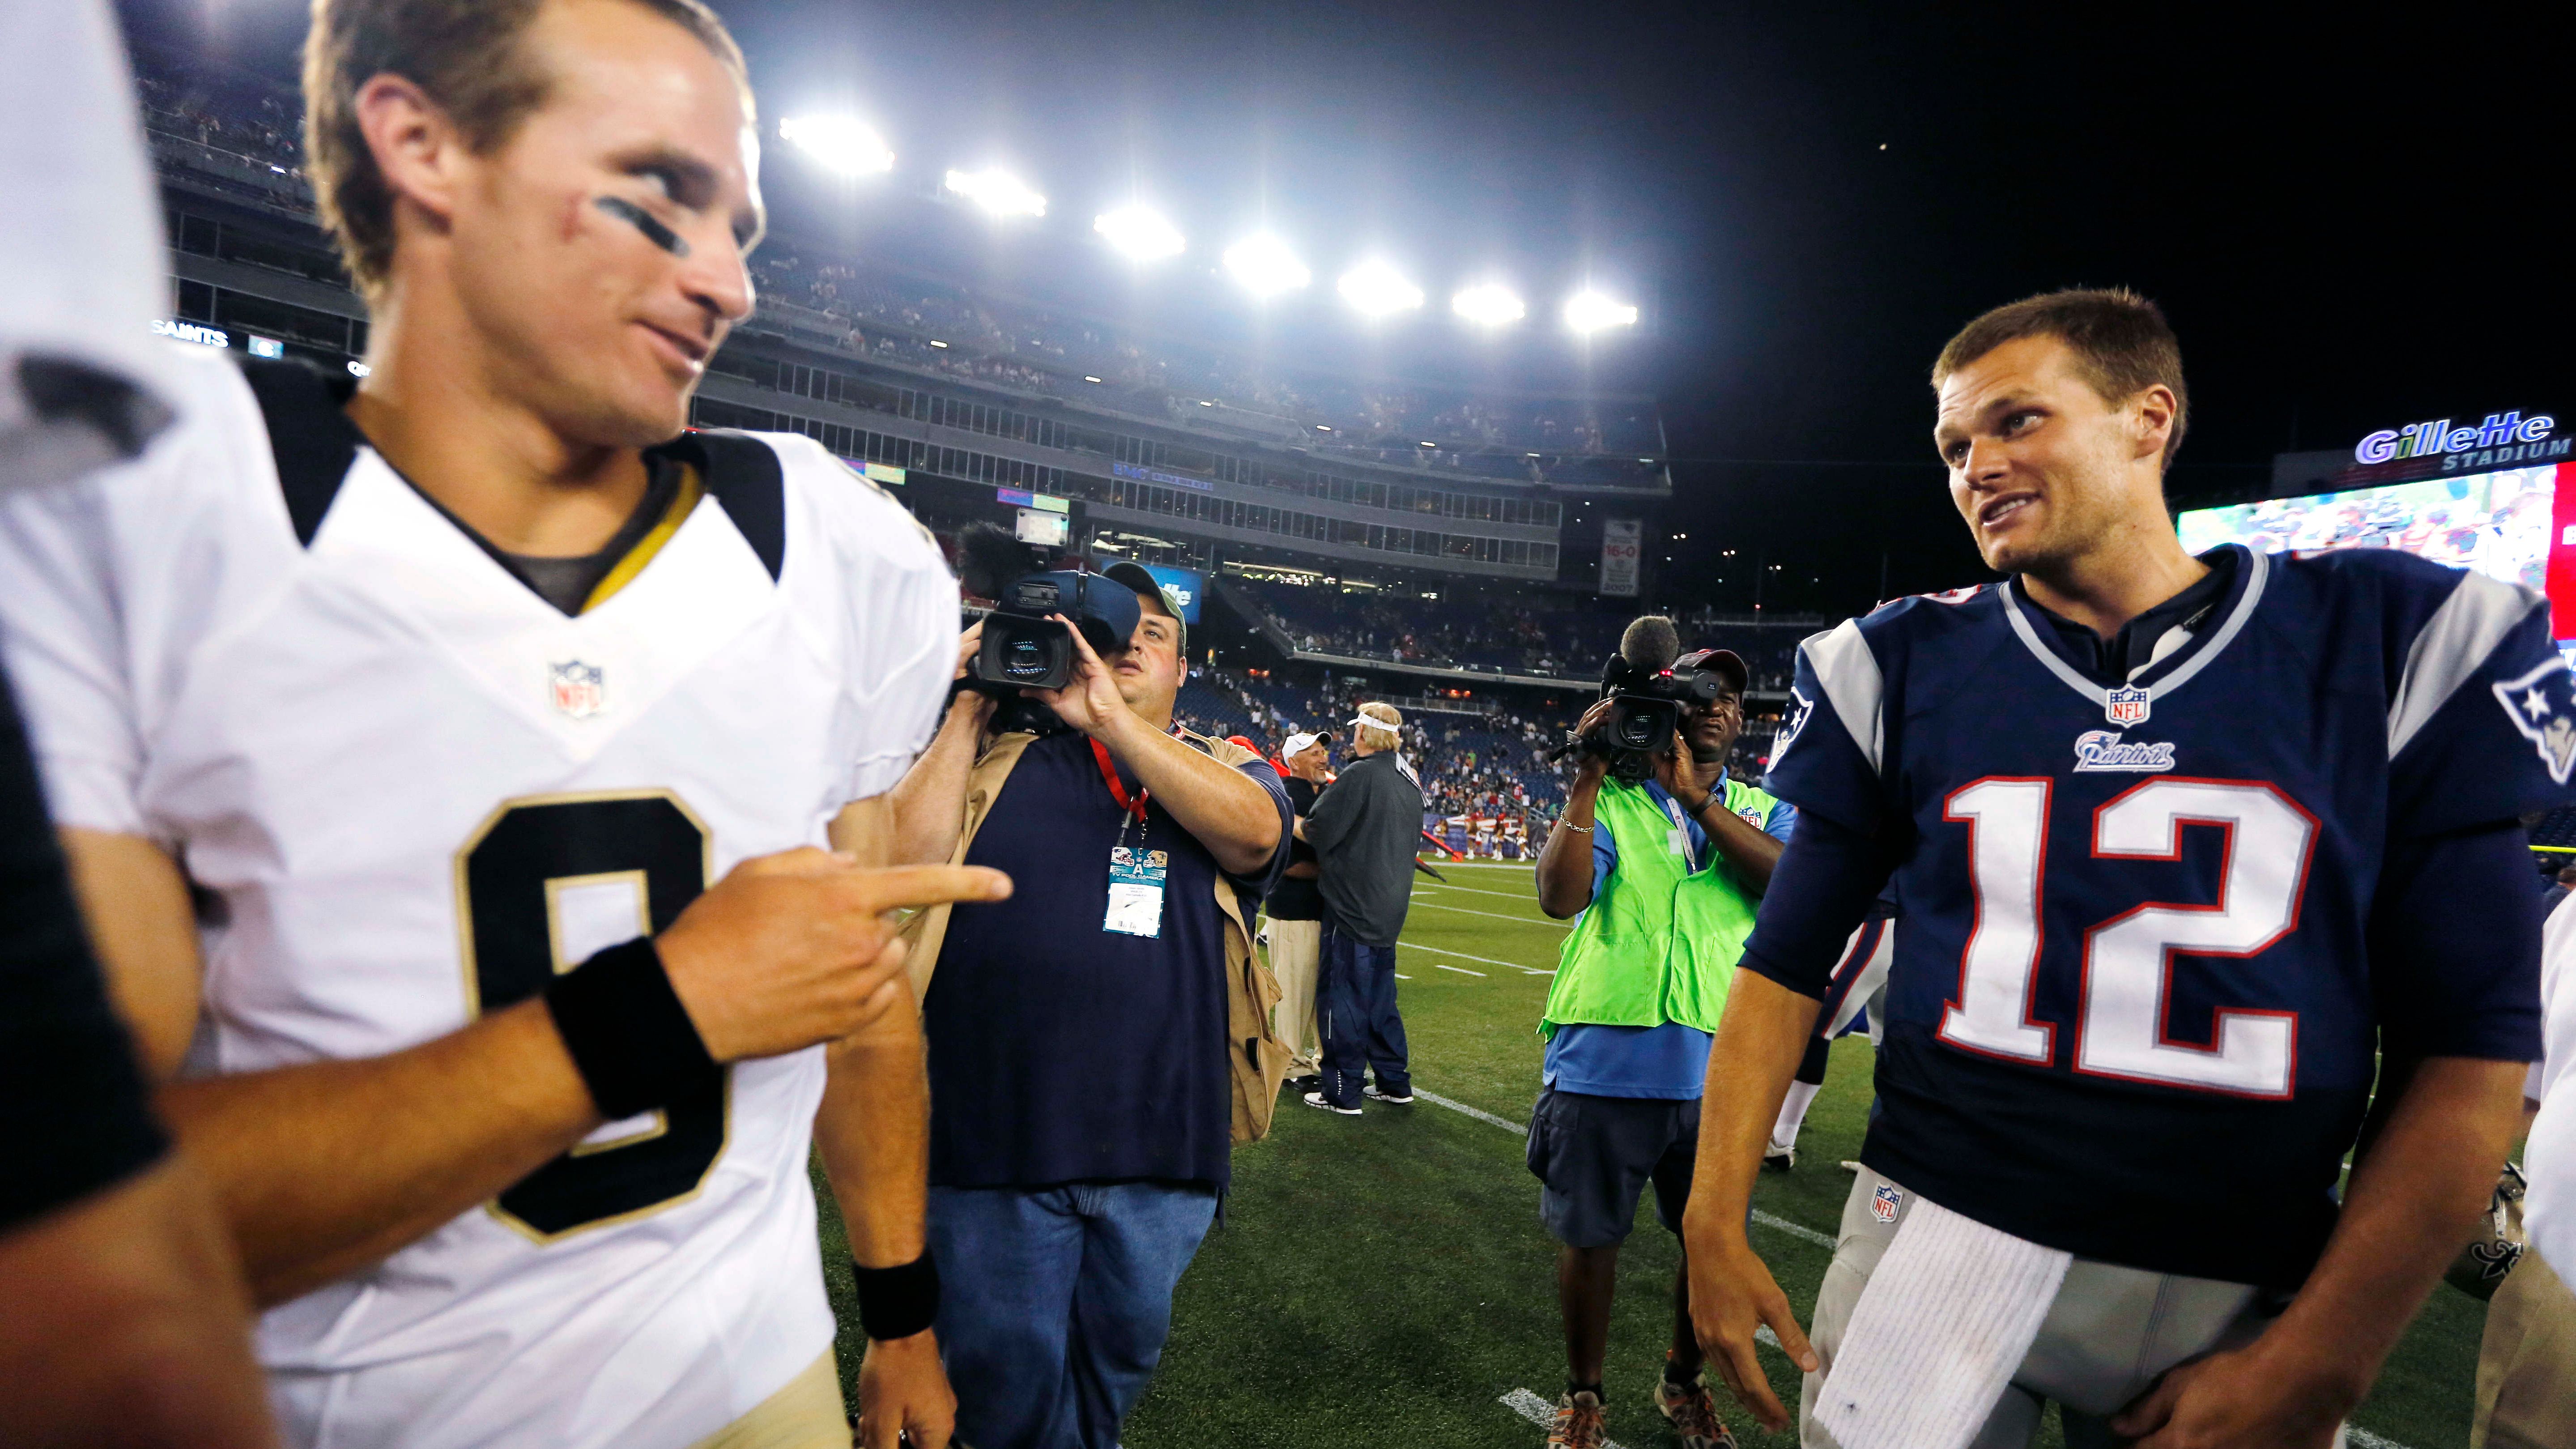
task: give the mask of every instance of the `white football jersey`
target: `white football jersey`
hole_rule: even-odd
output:
[[[215,899],[193,1071],[223,1073],[389,1053],[461,1029],[481,1011],[524,999],[595,950],[667,924],[705,885],[747,856],[818,843],[842,805],[890,789],[932,730],[953,667],[958,595],[934,541],[897,505],[804,437],[701,433],[674,443],[708,491],[632,582],[575,618],[541,600],[365,445],[317,375],[202,356],[179,368],[181,422],[133,463],[0,508],[0,621],[58,821],[163,841]],[[808,1366],[832,1342],[806,1161],[826,1066],[818,1049],[731,1067],[721,1088],[595,1132],[580,1147],[382,1263],[266,1313],[257,1339],[291,1443],[312,1446],[686,1446],[732,1421]]]

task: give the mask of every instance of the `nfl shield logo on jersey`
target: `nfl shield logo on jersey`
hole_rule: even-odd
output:
[[[552,705],[557,711],[574,720],[587,719],[600,713],[605,707],[603,670],[599,667],[574,660],[549,665]]]
[[[1874,1189],[1871,1211],[1880,1224],[1889,1224],[1895,1222],[1901,1202],[1901,1192],[1890,1184],[1880,1183]]]
[[[2141,723],[2149,718],[2151,710],[2149,690],[2137,687],[2123,686],[2110,689],[2105,696],[2105,713],[2109,723],[2123,728]]]

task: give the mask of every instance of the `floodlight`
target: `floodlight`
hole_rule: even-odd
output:
[[[1527,314],[1523,300],[1506,287],[1496,284],[1482,284],[1461,290],[1453,297],[1452,306],[1456,315],[1472,323],[1483,326],[1503,326],[1520,320]]]
[[[896,157],[876,131],[853,118],[842,116],[784,117],[779,126],[781,138],[796,145],[828,169],[847,177],[891,171]]]
[[[1364,315],[1376,317],[1421,307],[1425,294],[1387,264],[1379,261],[1367,261],[1354,268],[1339,279],[1337,289],[1343,298]]]
[[[946,172],[943,182],[946,188],[971,201],[992,215],[1042,217],[1046,211],[1046,198],[998,167],[991,167],[972,173],[953,169]]]
[[[1185,249],[1185,238],[1169,221],[1151,210],[1140,206],[1129,206],[1097,216],[1093,228],[1117,250],[1135,261],[1155,261],[1179,254]]]
[[[1634,325],[1640,313],[1635,306],[1619,303],[1598,292],[1587,289],[1577,294],[1565,304],[1564,321],[1574,331],[1588,333],[1612,327]]]
[[[1261,298],[1304,287],[1311,281],[1311,272],[1280,239],[1266,234],[1258,234],[1233,245],[1223,256],[1224,267],[1248,290]]]

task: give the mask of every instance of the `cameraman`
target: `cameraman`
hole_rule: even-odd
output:
[[[1173,1289],[1210,1226],[1229,1177],[1229,1144],[1265,1133],[1287,1056],[1269,1024],[1277,989],[1252,954],[1248,921],[1288,856],[1289,804],[1275,769],[1254,752],[1171,728],[1186,653],[1180,610],[1141,566],[1120,562],[1104,577],[1136,593],[1142,610],[1123,647],[1101,655],[1076,631],[1071,682],[1006,702],[1004,732],[977,747],[988,708],[965,693],[903,790],[965,802],[956,860],[1014,863],[1026,883],[1008,908],[934,911],[922,917],[912,943],[915,984],[928,977],[923,1007],[933,1101],[928,1226],[941,1281],[935,1327],[958,1399],[957,1440],[984,1449],[1114,1449],[1121,1420],[1148,1384],[1168,1332]]]
[[[1564,946],[1539,1031],[1549,1040],[1528,1142],[1527,1165],[1542,1181],[1542,1221],[1561,1244],[1557,1279],[1570,1371],[1550,1445],[1590,1449],[1602,1442],[1601,1392],[1618,1249],[1633,1224],[1640,1191],[1652,1179],[1660,1223],[1678,1236],[1690,1187],[1706,1062],[1731,975],[1794,818],[1794,807],[1726,774],[1725,762],[1742,729],[1747,668],[1732,651],[1702,650],[1673,660],[1670,677],[1714,686],[1712,699],[1684,699],[1677,732],[1652,754],[1612,750],[1604,742],[1618,702],[1606,694],[1577,725],[1584,751],[1565,807],[1540,856],[1536,875],[1541,909],[1559,919],[1582,914]],[[1692,1449],[1730,1444],[1706,1387],[1688,1313],[1686,1265],[1676,1280],[1673,1337],[1653,1401]]]

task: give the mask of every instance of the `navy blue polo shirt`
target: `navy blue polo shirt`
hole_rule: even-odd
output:
[[[1228,1182],[1231,1102],[1223,923],[1213,892],[1220,877],[1236,885],[1246,920],[1287,859],[1289,803],[1274,769],[1258,758],[1240,768],[1277,803],[1282,843],[1257,877],[1225,877],[1206,849],[1153,802],[1141,831],[1110,796],[1087,736],[1068,732],[1032,742],[1014,768],[965,858],[1006,872],[1016,885],[1009,901],[955,907],[923,1008],[933,1098],[930,1181],[941,1186],[1034,1188],[1083,1181]],[[1169,852],[1161,935],[1150,938],[1104,931],[1110,853],[1127,819],[1124,844]],[[1132,799],[1138,781],[1122,768],[1122,781]]]

